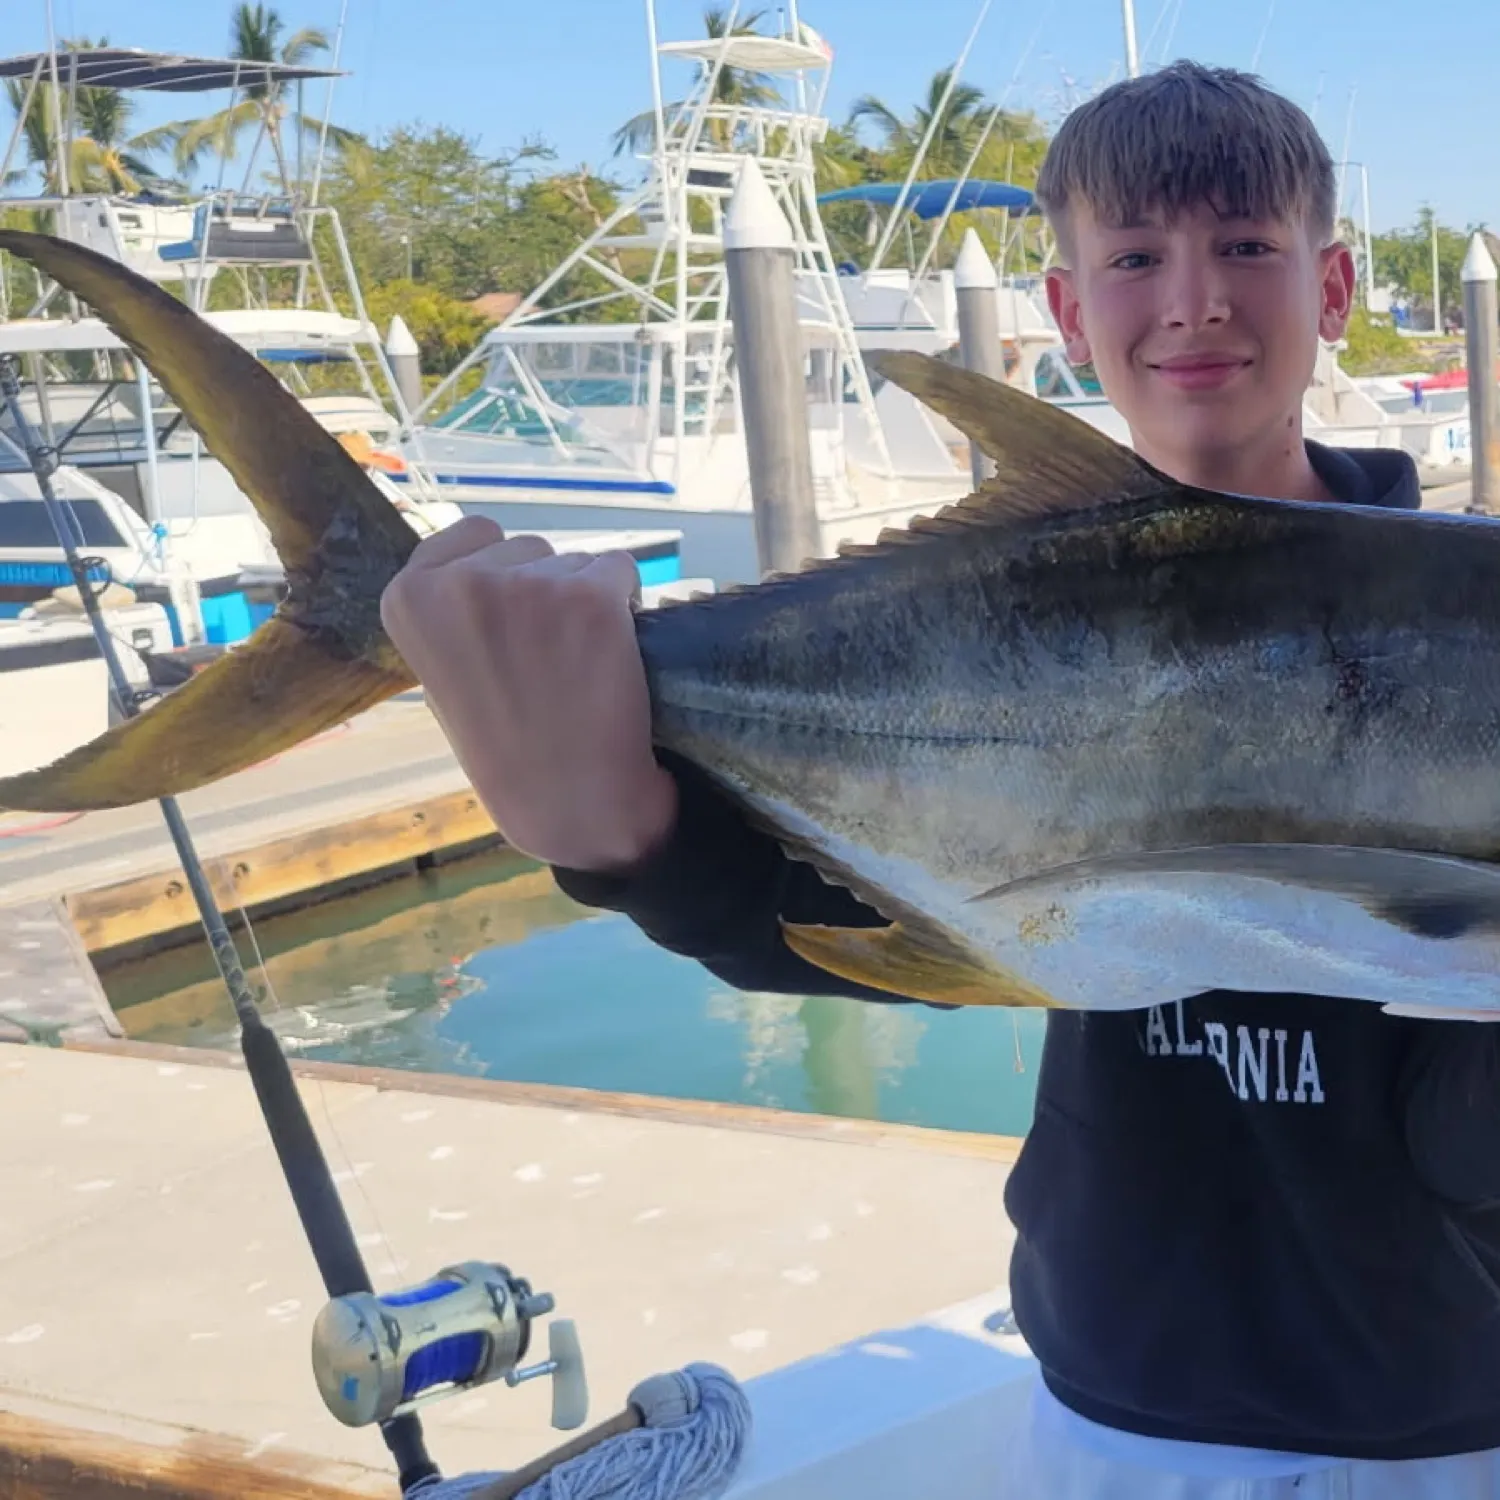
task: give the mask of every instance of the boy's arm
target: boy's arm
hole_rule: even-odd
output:
[[[779,918],[847,926],[881,925],[883,919],[845,891],[825,884],[810,866],[787,859],[775,841],[753,830],[733,805],[692,768],[652,751],[649,698],[631,610],[639,573],[628,554],[558,554],[534,535],[506,538],[493,521],[469,516],[420,543],[382,598],[382,619],[391,640],[419,681],[463,769],[510,845],[555,868],[563,889],[584,903],[625,912],[659,945],[698,960],[736,987],[807,993],[837,993],[888,1001],[901,998],[838,980],[794,955],[783,940]]]
[[[1455,1020],[1412,1021],[1416,1031],[1400,1087],[1407,1145],[1419,1175],[1431,1190],[1451,1202],[1472,1207],[1500,1201],[1500,1024]]]
[[[678,816],[670,835],[645,860],[627,872],[609,874],[553,867],[559,887],[578,902],[626,914],[659,946],[699,962],[736,988],[805,994],[836,994],[891,1003],[904,998],[841,979],[802,960],[783,941],[779,920],[852,927],[883,926],[885,918],[844,889],[824,882],[811,866],[788,858],[774,840],[751,827],[737,808],[692,765],[664,756],[678,787]]]

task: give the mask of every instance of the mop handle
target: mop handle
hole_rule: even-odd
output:
[[[521,1469],[509,1474],[472,1493],[468,1500],[512,1500],[560,1464],[574,1458],[605,1441],[645,1425],[642,1411],[632,1404],[620,1412],[534,1460]]]

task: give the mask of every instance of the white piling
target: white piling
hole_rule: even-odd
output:
[[[423,399],[419,346],[404,319],[397,313],[392,319],[385,345],[385,351],[396,384],[408,413],[415,411]]]
[[[1472,471],[1470,513],[1500,516],[1500,412],[1497,408],[1496,360],[1497,354],[1497,267],[1480,233],[1473,234],[1462,268]]]
[[[1005,380],[1004,357],[999,328],[996,270],[975,230],[971,228],[966,231],[953,269],[961,355],[966,368],[1001,382]],[[993,462],[984,456],[978,446],[970,443],[973,484],[977,488],[996,471]]]
[[[753,158],[746,158],[726,215],[723,235],[740,404],[743,416],[759,563],[762,573],[794,571],[822,551],[815,501],[809,434],[804,350],[797,312],[793,231]]]

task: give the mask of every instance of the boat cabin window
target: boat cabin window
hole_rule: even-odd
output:
[[[41,500],[19,499],[0,501],[0,549],[59,549],[59,543],[46,507]],[[118,548],[131,545],[121,534],[99,501],[94,499],[75,499],[69,504],[82,529],[84,546],[94,548]]]

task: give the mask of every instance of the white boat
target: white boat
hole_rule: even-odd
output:
[[[166,608],[176,645],[236,643],[268,616],[285,587],[281,565],[249,500],[150,375],[107,327],[47,286],[23,304],[16,300],[29,277],[0,278],[0,356],[15,356],[26,376],[21,405],[28,422],[59,458],[58,493],[84,507],[88,546],[115,581]],[[67,193],[0,199],[2,207],[29,209],[52,232],[110,257],[154,281],[174,285],[199,314],[270,368],[320,424],[333,434],[360,434],[376,447],[393,439],[406,408],[364,301],[338,217],[331,209],[300,201],[285,183],[282,194],[211,193],[169,203],[156,194]],[[52,69],[84,86],[200,92],[242,88],[250,81],[282,84],[335,76],[321,69],[109,48],[92,48],[0,60],[0,77],[22,81],[24,103],[15,138]],[[0,412],[0,619],[15,618],[69,580],[18,433]],[[463,513],[413,464],[403,464],[399,487],[376,467],[371,476],[422,534],[449,524]],[[652,585],[672,585],[682,578],[675,532],[659,525],[648,534],[592,527],[586,543],[635,551]],[[287,306],[268,299],[261,272],[295,269],[298,291]],[[240,306],[207,309],[208,290],[221,279],[240,289]],[[334,288],[347,293],[352,316],[335,305]],[[316,249],[321,239],[335,246],[332,266]]]
[[[722,232],[727,205],[745,160],[754,159],[793,229],[812,462],[824,552],[931,511],[968,492],[968,460],[956,458],[930,413],[897,387],[871,382],[817,207],[814,150],[829,128],[820,110],[832,59],[822,41],[795,23],[783,36],[745,35],[655,45],[651,57],[653,98],[662,98],[662,64],[687,61],[698,73],[681,107],[663,109],[644,184],[528,294],[402,425],[398,451],[466,511],[492,514],[509,528],[674,526],[683,532],[682,569],[726,583],[758,577],[746,452],[738,401]],[[785,102],[756,106],[715,102],[714,82],[725,66],[776,77]],[[575,273],[591,273],[602,294],[572,296]],[[476,370],[480,388],[459,399]]]

